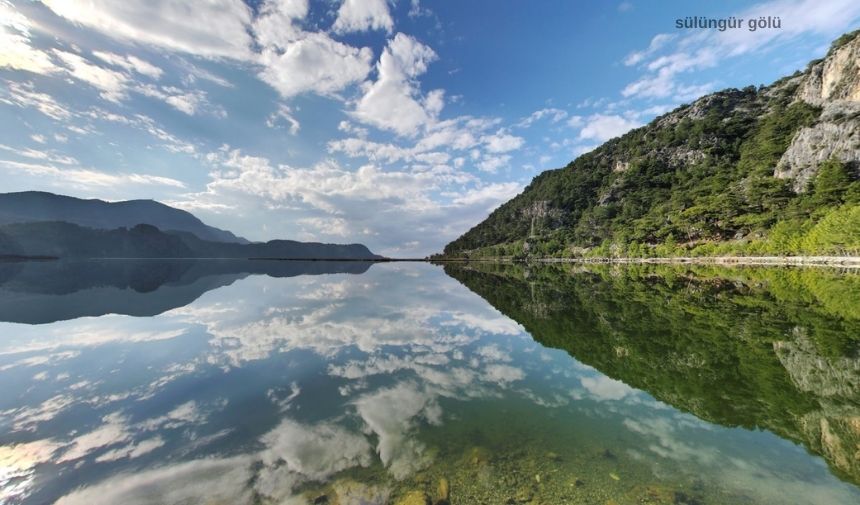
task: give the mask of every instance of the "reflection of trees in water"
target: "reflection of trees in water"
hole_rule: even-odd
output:
[[[570,267],[565,265],[531,266],[481,263],[468,265],[446,264],[445,271],[490,302],[495,307],[524,326],[540,344],[565,349],[578,360],[698,417],[724,425],[766,429],[798,443],[823,456],[839,476],[860,483],[860,317],[860,274],[813,269],[739,268],[674,266]]]

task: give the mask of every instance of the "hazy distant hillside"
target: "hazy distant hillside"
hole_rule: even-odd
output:
[[[0,224],[41,221],[62,221],[90,228],[110,230],[122,227],[131,228],[138,224],[150,224],[162,230],[176,230],[190,232],[205,240],[224,242],[249,243],[244,238],[238,237],[230,232],[209,226],[190,213],[152,200],[135,200],[115,202],[107,202],[95,199],[87,200],[44,192],[27,191],[23,192],[0,194]]]
[[[64,222],[34,222],[0,225],[0,256],[52,256],[64,258],[276,258],[299,259],[380,259],[362,244],[336,244],[308,243],[285,240],[275,240],[264,243],[243,244],[202,240],[190,232],[162,231],[152,225],[142,224],[129,228],[103,230],[84,227]]]
[[[586,254],[605,256],[636,256],[690,254],[794,254],[799,253],[860,254],[860,71],[860,30],[840,37],[823,60],[811,62],[806,70],[766,86],[723,90],[687,104],[574,160],[567,167],[540,173],[522,193],[495,210],[488,218],[445,247],[447,256],[562,256]]]

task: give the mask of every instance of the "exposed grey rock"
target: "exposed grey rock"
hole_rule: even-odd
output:
[[[860,36],[829,53],[824,59],[810,65],[806,72],[794,80],[799,84],[795,95],[796,99],[824,108],[819,122],[811,127],[800,129],[775,168],[774,175],[779,178],[793,178],[793,189],[797,192],[804,192],[817,172],[821,163],[832,157],[856,166],[860,160]]]
[[[823,105],[827,102],[837,100],[860,101],[860,37],[855,37],[853,40],[828,54],[826,58],[810,66],[802,83],[797,92],[797,98],[813,105]]]
[[[780,178],[793,178],[793,189],[799,193],[806,190],[809,182],[816,174],[821,163],[832,157],[855,166],[860,160],[860,122],[857,118],[860,113],[860,102],[839,101],[828,103],[822,114],[822,121],[812,126],[800,129],[775,167],[774,176]]]

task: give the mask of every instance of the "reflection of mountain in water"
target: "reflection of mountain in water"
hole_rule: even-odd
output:
[[[275,277],[343,273],[362,274],[373,264],[366,262],[247,260],[90,260],[85,261],[35,262],[0,262],[0,321],[33,324],[39,324],[88,316],[98,316],[113,313],[137,316],[152,316],[190,303],[206,292],[232,283],[251,274],[263,274]]]
[[[817,270],[684,268],[666,267],[589,268],[548,266],[531,268],[496,264],[461,265],[447,264],[445,270],[505,314],[522,324],[539,343],[567,350],[576,359],[680,409],[721,425],[767,429],[824,457],[835,473],[845,479],[860,484],[860,301],[860,275]]]

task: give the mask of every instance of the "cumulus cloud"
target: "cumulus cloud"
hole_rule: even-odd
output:
[[[500,155],[496,156],[490,155],[485,156],[476,164],[479,170],[489,173],[496,173],[501,168],[507,167],[511,159],[511,155]]]
[[[421,97],[415,79],[426,71],[429,64],[437,58],[433,50],[410,36],[399,32],[388,44],[381,55],[376,67],[378,75],[376,81],[369,85],[357,104],[352,114],[356,119],[382,129],[390,130],[400,135],[414,136],[423,127],[435,120],[443,105],[443,95],[441,90],[434,90],[425,97]]]
[[[265,67],[259,76],[278,91],[282,96],[287,97],[310,91],[324,95],[331,95],[343,89],[348,85],[361,81],[369,73],[372,54],[370,48],[356,48],[334,40],[324,33],[310,33],[297,40],[288,43],[285,47],[271,46],[264,49],[259,59]]]
[[[407,241],[403,239],[423,230],[435,230],[425,236],[435,245],[421,242],[412,245],[423,254],[428,254],[469,227],[469,220],[480,219],[504,200],[519,191],[521,185],[514,183],[478,185],[475,177],[446,165],[420,166],[415,169],[384,169],[374,164],[363,165],[355,170],[345,168],[330,160],[305,168],[273,164],[267,158],[247,155],[238,150],[227,148],[207,155],[208,162],[212,164],[211,180],[204,192],[188,195],[187,204],[192,208],[207,208],[208,203],[242,206],[246,211],[289,216],[278,221],[302,226],[283,230],[280,236],[294,236],[300,231],[317,230],[318,234],[302,238],[318,240],[328,238],[367,243],[372,246],[380,239],[388,248]],[[405,156],[392,147],[391,157]],[[182,202],[173,202],[182,207],[187,205]],[[414,159],[420,160],[422,155],[416,154]],[[444,193],[442,200],[438,195],[439,191]],[[464,184],[475,185],[463,189]]]
[[[344,0],[338,11],[336,20],[332,28],[337,33],[357,32],[371,30],[383,30],[390,33],[394,25],[386,0]]]
[[[488,152],[495,153],[503,153],[516,150],[523,146],[525,142],[524,138],[511,135],[501,130],[494,134],[486,136],[481,139],[484,143]]]
[[[592,140],[602,142],[621,135],[634,128],[641,125],[636,121],[617,115],[594,114],[584,119],[579,134],[579,138],[583,140]]]

